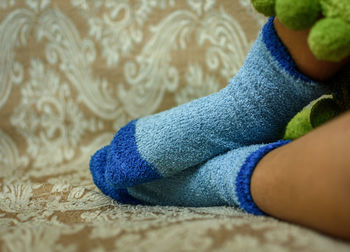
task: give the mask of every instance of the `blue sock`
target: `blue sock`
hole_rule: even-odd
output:
[[[291,141],[278,141],[272,144],[252,145],[235,149],[221,155],[217,156],[198,166],[189,168],[170,177],[164,178],[133,187],[127,188],[127,192],[122,198],[127,195],[126,199],[131,198],[139,200],[141,204],[195,207],[225,206],[235,206],[249,213],[257,215],[265,214],[257,207],[252,198],[250,190],[250,182],[253,171],[257,164],[266,154],[272,150],[290,142]]]
[[[106,195],[116,200],[121,203],[126,204],[141,204],[141,202],[129,195],[126,188],[117,189],[115,188],[105,180],[105,177],[106,157],[109,150],[110,146],[105,146],[96,152],[90,161],[90,169],[92,176],[94,182],[99,189]]]
[[[272,142],[282,137],[286,125],[291,118],[312,100],[327,92],[326,88],[320,85],[298,71],[286,48],[282,44],[273,28],[273,19],[270,19],[259,34],[241,69],[225,88],[214,94],[154,115],[148,116],[131,122],[119,130],[110,144],[106,156],[106,160],[102,163],[93,158],[91,162],[93,167],[104,166],[104,178],[115,188],[126,188],[158,179],[171,176],[188,168],[196,166],[218,155],[233,149],[248,145],[261,143]]]

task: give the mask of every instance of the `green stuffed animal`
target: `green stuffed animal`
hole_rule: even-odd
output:
[[[344,112],[350,109],[350,62],[338,73],[335,75],[329,83],[333,90],[332,94],[323,96],[310,104],[295,116],[288,124],[285,132],[284,139],[289,139],[293,140],[299,137],[304,135],[313,129],[334,118]]]
[[[257,11],[267,16],[277,16],[282,24],[292,30],[302,30],[311,28],[308,39],[309,47],[317,59],[338,62],[342,60],[350,55],[350,0],[251,0],[253,5]],[[333,90],[332,94],[321,98],[308,106],[291,120],[287,126],[284,139],[295,139],[305,134],[314,128],[319,126],[350,108],[350,90],[349,86],[350,82],[350,65],[333,79],[331,86]]]
[[[350,54],[350,0],[252,0],[252,3],[256,10],[267,16],[277,16],[282,24],[293,30],[302,30],[312,27],[309,35],[308,42],[311,50],[318,59],[338,62],[346,57]]]

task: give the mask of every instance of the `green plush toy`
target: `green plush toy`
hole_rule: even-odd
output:
[[[317,59],[338,62],[350,55],[350,0],[251,0],[254,7],[261,13],[267,16],[277,16],[282,24],[292,30],[302,30],[311,28],[308,40],[309,47]],[[284,139],[295,139],[305,134],[314,128],[324,123],[340,114],[350,108],[350,90],[349,86],[350,76],[350,63],[349,66],[335,77],[331,85],[333,89],[333,93],[329,96],[323,97],[311,104],[293,118],[287,126]]]
[[[350,54],[350,0],[251,0],[256,10],[267,16],[278,16],[278,17],[282,24],[293,30],[302,30],[312,27],[309,35],[308,42],[311,50],[318,59],[332,61],[340,61]]]
[[[313,129],[332,119],[337,116],[346,111],[350,109],[350,62],[338,73],[332,79],[329,84],[332,88],[334,90],[332,94],[324,96],[313,102],[296,115],[294,117],[288,124],[285,132],[284,139],[289,139],[293,140],[299,137],[304,135]]]

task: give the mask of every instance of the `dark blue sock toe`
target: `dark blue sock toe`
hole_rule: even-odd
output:
[[[118,131],[110,145],[111,147],[107,156],[107,162],[105,174],[106,180],[116,188],[123,188],[135,186],[142,183],[146,183],[163,177],[156,169],[156,168],[143,159],[139,154],[135,137],[135,127],[136,121],[132,121]]]
[[[109,152],[110,146],[106,146],[99,150],[91,157],[90,162],[90,171],[92,175],[93,180],[96,186],[105,194],[116,200],[121,203],[126,204],[139,204],[141,202],[130,196],[126,189],[117,189],[115,188],[105,180],[105,173],[106,161],[107,153]]]
[[[90,171],[92,175],[93,180],[96,186],[104,193],[109,195],[111,190],[106,183],[104,176],[106,161],[106,156],[108,152],[110,146],[106,146],[99,150],[91,157],[90,162]]]

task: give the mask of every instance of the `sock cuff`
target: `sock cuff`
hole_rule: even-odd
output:
[[[240,208],[244,210],[249,213],[256,215],[267,215],[255,204],[251,195],[250,187],[251,177],[256,166],[261,159],[268,153],[273,150],[292,141],[289,140],[281,140],[276,142],[266,145],[260,148],[251,154],[247,157],[238,174],[236,178],[236,195],[237,195]]]
[[[314,82],[311,78],[301,73],[298,69],[296,64],[292,58],[288,50],[284,45],[278,35],[274,27],[274,17],[270,17],[268,21],[264,26],[261,32],[262,32],[263,41],[273,57],[283,69],[284,69],[291,75],[295,78],[302,80],[306,82]]]

